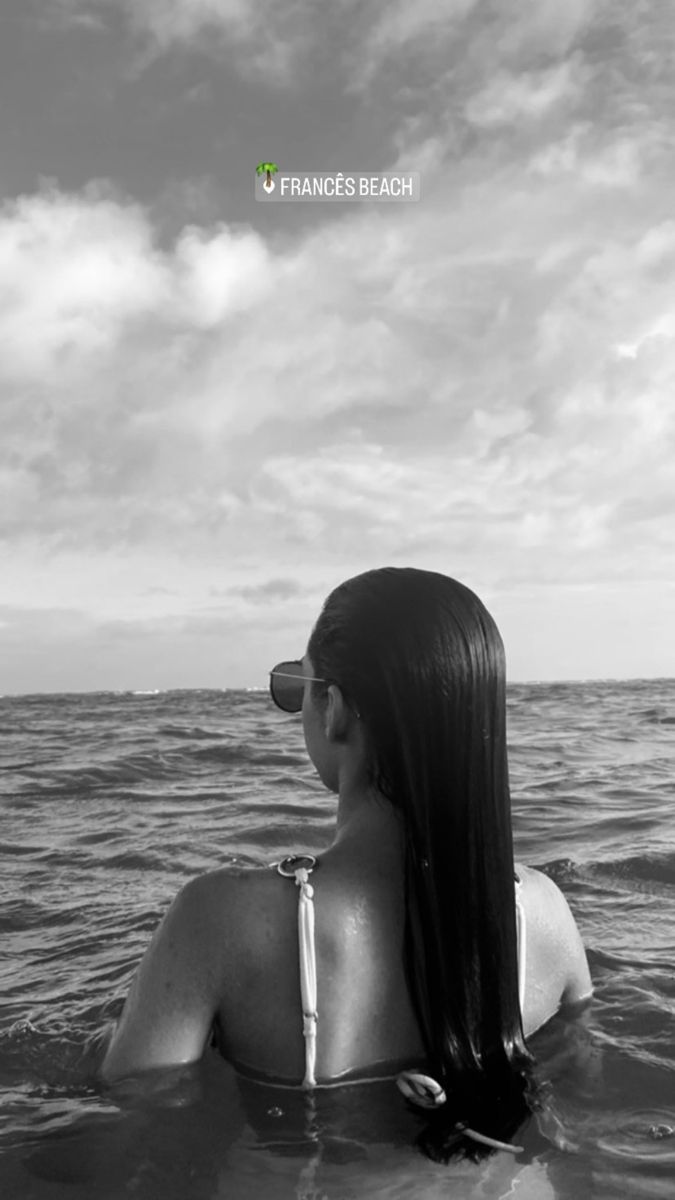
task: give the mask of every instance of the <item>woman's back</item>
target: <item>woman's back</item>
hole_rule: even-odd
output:
[[[378,1074],[377,1064],[423,1060],[424,1051],[405,980],[403,950],[404,908],[400,868],[381,850],[367,862],[361,850],[353,857],[347,847],[322,855],[311,877],[314,895],[317,984],[317,1080],[322,1082],[353,1071]],[[305,1073],[297,918],[299,893],[294,881],[271,870],[233,874],[217,873],[204,883],[208,904],[231,914],[235,934],[230,973],[225,969],[223,995],[218,1011],[221,1049],[229,1060],[250,1071],[298,1084]]]
[[[321,857],[311,877],[314,893],[317,982],[317,1080],[322,1083],[352,1072],[365,1075],[394,1074],[400,1067],[424,1062],[425,1051],[405,976],[402,868],[393,854],[382,851],[385,835],[352,856],[347,845]],[[299,978],[298,893],[294,881],[273,871],[224,871],[202,878],[204,903],[223,927],[222,996],[218,1008],[219,1045],[226,1058],[245,1071],[298,1085],[306,1069]],[[518,866],[519,897],[524,913],[526,970],[523,1027],[527,1037],[552,1017],[562,1003],[575,1003],[591,993],[586,961],[576,926],[558,888],[542,873]]]
[[[299,975],[298,898],[295,882],[271,870],[238,870],[227,868],[197,878],[180,893],[148,953],[152,974],[158,979],[176,969],[171,960],[175,945],[190,945],[191,975],[214,997],[211,1006],[219,1047],[226,1058],[244,1071],[298,1085],[306,1068]],[[401,873],[384,835],[359,844],[358,852],[351,856],[348,842],[322,856],[313,875],[318,1006],[316,1079],[321,1083],[352,1072],[365,1075],[392,1074],[401,1066],[424,1061],[425,1051],[404,972],[404,906]],[[553,1016],[562,1003],[576,1003],[591,994],[590,978],[580,937],[565,901],[556,886],[541,873],[519,866],[520,898],[525,916],[526,981],[523,1026],[527,1037]],[[176,986],[161,988],[152,1005],[133,991],[105,1063],[108,1076],[155,1066],[166,1062],[165,1039],[157,1040],[157,1033],[170,1020],[172,1029],[171,1061],[190,1061],[182,1046],[203,1045],[212,1027],[204,1015],[195,1016],[189,989],[183,998]]]
[[[532,1061],[523,1038],[552,1016],[562,1000],[578,1000],[591,991],[584,951],[567,906],[554,885],[536,872],[523,871],[517,917],[507,760],[504,655],[500,636],[487,610],[468,588],[434,572],[386,569],[367,573],[341,586],[328,598],[302,661],[282,663],[271,672],[271,696],[285,712],[301,712],[307,750],[324,785],[338,796],[335,840],[310,879],[315,892],[315,931],[303,899],[303,943],[316,954],[318,1022],[306,998],[303,1036],[296,885],[273,872],[217,872],[188,884],[170,911],[142,962],[103,1068],[107,1074],[199,1058],[215,1024],[223,1054],[245,1070],[292,1083],[333,1080],[348,1073],[382,1074],[398,1065],[422,1065],[433,1074],[431,1104],[445,1108],[442,1121],[435,1121],[428,1152],[445,1156],[475,1117],[496,1138],[516,1127],[530,1107],[527,1097]],[[526,967],[523,1012],[519,1000],[519,958]]]

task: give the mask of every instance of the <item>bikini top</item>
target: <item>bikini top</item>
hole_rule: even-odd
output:
[[[305,1041],[305,1072],[302,1084],[303,1089],[310,1090],[318,1086],[315,1077],[317,1026],[318,1022],[316,958],[315,949],[313,887],[308,879],[316,864],[316,858],[311,855],[295,855],[276,864],[279,875],[294,879],[299,891],[298,915],[299,959],[303,1033]],[[445,1093],[437,1082],[417,1072],[403,1072],[398,1078],[399,1086],[406,1096],[424,1107],[435,1107],[445,1102]],[[522,887],[519,877],[515,874],[515,901],[517,933],[519,1006],[523,1014],[526,976],[526,918],[520,895]],[[425,1081],[421,1086],[421,1093],[415,1082]],[[411,1090],[418,1094],[411,1095]]]

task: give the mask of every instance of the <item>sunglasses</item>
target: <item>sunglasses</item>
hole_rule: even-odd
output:
[[[298,660],[281,662],[270,671],[270,695],[275,704],[286,713],[296,713],[301,712],[304,692],[304,685],[306,681],[329,682],[325,680],[304,675],[302,662]]]

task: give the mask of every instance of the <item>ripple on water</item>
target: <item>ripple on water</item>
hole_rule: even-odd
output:
[[[613,1113],[612,1128],[598,1139],[598,1149],[616,1158],[626,1159],[636,1163],[652,1164],[675,1169],[675,1107],[670,1108],[643,1108],[630,1111],[622,1115]]]

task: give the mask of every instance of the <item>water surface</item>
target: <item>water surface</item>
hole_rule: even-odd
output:
[[[243,1197],[344,1200],[355,1197],[485,1200],[674,1197],[675,1181],[675,680],[511,686],[509,694],[509,737],[516,848],[520,861],[545,869],[563,888],[583,933],[595,986],[595,1002],[579,1021],[557,1019],[534,1040],[542,1078],[550,1082],[547,1111],[523,1132],[524,1155],[499,1154],[483,1164],[436,1167],[410,1147],[415,1125],[392,1084],[345,1089],[320,1095],[311,1114],[300,1096],[275,1093],[240,1080],[215,1054],[190,1071],[163,1074],[140,1092],[111,1093],[97,1083],[102,1029],[119,1014],[131,975],[161,914],[182,884],[199,872],[234,862],[260,866],[298,849],[320,848],[329,842],[335,807],[306,758],[299,721],[276,711],[263,694],[209,691],[0,698],[0,865],[2,872],[0,1046],[0,1196],[30,1200]]]

